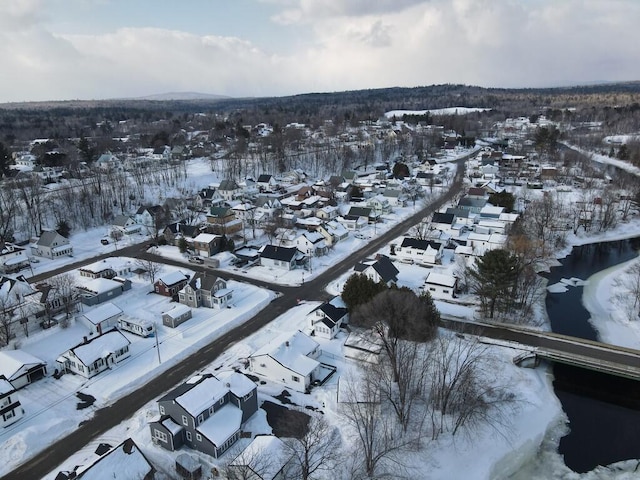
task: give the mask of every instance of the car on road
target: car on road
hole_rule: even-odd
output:
[[[191,256],[193,257],[189,257],[188,261],[191,263],[199,264],[203,264],[204,262],[204,261],[201,257],[195,256]]]

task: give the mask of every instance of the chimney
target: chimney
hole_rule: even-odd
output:
[[[88,338],[87,336],[83,336],[83,344],[89,343],[88,342]]]

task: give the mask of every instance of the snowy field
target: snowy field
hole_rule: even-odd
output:
[[[151,321],[156,323],[161,363],[155,346],[156,338],[144,338],[128,333],[124,333],[132,343],[130,347],[131,357],[88,381],[79,375],[67,374],[56,380],[50,376],[20,390],[18,396],[25,410],[25,417],[18,422],[0,431],[1,455],[0,476],[8,472],[49,444],[74,430],[79,422],[91,417],[95,410],[109,404],[169,369],[178,362],[231,329],[243,323],[269,304],[276,295],[272,292],[239,282],[229,281],[227,287],[233,290],[232,308],[225,309],[193,308],[193,317],[174,329],[162,325],[161,314],[176,305],[167,297],[152,293],[150,280],[132,276],[132,289],[111,301],[129,316]],[[56,359],[61,353],[82,342],[84,336],[89,336],[89,329],[80,322],[72,321],[68,328],[56,327],[19,340],[21,349],[47,362],[49,375],[54,372]],[[95,398],[94,406],[81,410],[76,410],[77,391]],[[179,270],[187,274],[194,274],[186,269],[165,266],[159,275]],[[83,313],[94,307],[83,306]]]

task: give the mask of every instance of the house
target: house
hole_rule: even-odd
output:
[[[130,274],[134,265],[130,260],[117,257],[113,258],[107,258],[82,267],[78,270],[81,276],[93,279],[101,278],[112,279],[116,277],[123,277]]]
[[[229,302],[233,297],[233,290],[227,289],[227,282],[223,279],[205,272],[199,272],[195,274],[178,294],[179,302],[193,308],[198,308],[202,306],[210,308],[223,308],[227,306]]]
[[[211,257],[218,253],[219,253],[222,243],[223,238],[222,235],[207,233],[199,233],[192,241],[192,247],[197,254],[204,257]]]
[[[262,174],[257,177],[256,183],[258,187],[261,191],[271,191],[278,185],[273,175],[267,174]]]
[[[218,203],[215,201],[222,198],[216,193],[216,188],[205,187],[198,193],[196,202],[199,207],[205,209],[209,209],[214,203]]]
[[[96,305],[121,295],[123,292],[131,289],[131,281],[127,279],[123,279],[119,277],[114,277],[113,279],[101,278],[97,278],[89,281],[80,286],[76,287],[79,292],[80,303],[90,306]]]
[[[321,351],[318,343],[300,330],[292,334],[287,332],[274,339],[249,356],[249,370],[253,373],[297,391],[304,392],[308,391],[314,381],[323,379],[321,364],[318,360]]]
[[[250,225],[254,223],[255,218],[256,214],[256,206],[250,203],[243,202],[235,205],[231,208],[234,213],[235,217],[246,225]]]
[[[29,259],[25,249],[4,241],[0,239],[0,273],[15,273],[29,266]]]
[[[184,238],[188,243],[192,243],[194,238],[200,233],[200,227],[196,225],[189,225],[182,222],[175,222],[166,226],[163,231],[162,235],[169,245],[179,246],[180,239]]]
[[[327,233],[331,235],[333,239],[333,244],[337,243],[349,237],[349,231],[345,227],[345,226],[340,223],[336,221],[329,221],[324,225],[324,229],[325,229]]]
[[[434,230],[438,230],[449,234],[452,232],[453,226],[455,222],[455,215],[452,213],[447,213],[435,212],[432,217],[431,221],[431,225]]]
[[[0,376],[5,378],[17,390],[42,378],[46,375],[46,363],[38,358],[22,350],[2,350],[0,353]]]
[[[122,316],[123,311],[113,303],[108,302],[98,307],[87,311],[78,317],[78,320],[84,324],[89,328],[91,334],[101,335],[106,332],[114,328],[118,324],[118,319]]]
[[[486,204],[480,211],[480,218],[489,219],[499,219],[500,215],[505,211],[504,207],[496,206],[490,204]]]
[[[132,217],[125,215],[119,215],[114,218],[111,224],[111,231],[119,232],[123,235],[131,235],[141,233],[142,229],[142,225],[138,224]]]
[[[332,301],[322,304],[310,312],[308,316],[309,323],[312,330],[312,335],[322,338],[331,339],[335,337],[342,325],[348,323],[348,310],[337,296]]]
[[[436,178],[435,173],[431,172],[421,171],[416,172],[416,180],[419,185],[424,186],[432,186],[436,184]]]
[[[378,215],[382,215],[387,214],[391,212],[391,205],[388,199],[387,199],[382,195],[379,194],[370,198],[366,202],[366,206]]]
[[[365,227],[368,223],[368,218],[364,217],[348,215],[344,215],[337,218],[337,222],[341,224],[347,231],[356,231],[360,230]]]
[[[36,256],[52,259],[64,256],[73,256],[73,248],[68,239],[55,231],[44,231],[35,243],[31,245],[31,253]]]
[[[326,221],[334,220],[338,215],[339,212],[337,207],[327,205],[316,210],[315,216],[319,218]]]
[[[293,456],[291,449],[280,439],[272,435],[257,435],[245,449],[234,459],[229,463],[228,467],[231,473],[231,478],[238,478],[256,480],[284,480],[289,477],[286,476],[287,468]]]
[[[242,222],[240,219],[236,219],[235,213],[233,209],[225,207],[211,207],[209,212],[206,216],[207,220],[207,232],[219,235],[231,235],[241,230],[242,228]]]
[[[326,254],[328,250],[324,237],[320,232],[305,232],[296,238],[295,245],[298,250],[312,256],[322,256]]]
[[[152,439],[154,443],[170,451],[174,451],[186,446],[217,458],[230,448],[240,438],[242,426],[249,420],[258,409],[257,386],[246,376],[237,372],[222,372],[214,376],[210,374],[197,375],[160,398],[158,404],[160,418],[149,424]]]
[[[99,456],[86,465],[75,465],[72,471],[59,471],[54,480],[91,480],[119,478],[130,480],[155,480],[155,469],[132,439],[128,438],[112,449],[108,444],[104,444],[108,450],[104,451],[97,449],[94,454]]]
[[[155,236],[163,225],[165,224],[168,215],[164,208],[160,205],[154,205],[152,206],[142,206],[138,208],[134,217],[136,223],[140,225],[142,233]]]
[[[179,291],[182,290],[187,283],[189,278],[188,276],[179,271],[175,271],[170,273],[162,275],[154,284],[154,291],[161,295],[171,297],[177,296]]]
[[[37,320],[45,315],[44,306],[37,301],[39,293],[26,279],[23,275],[19,275],[14,278],[4,276],[0,276],[0,316],[2,319],[2,328],[0,328],[0,346],[8,344],[10,340],[21,334],[26,335],[34,331],[38,326]]]
[[[411,263],[416,263],[422,265],[432,265],[440,263],[444,247],[441,243],[429,240],[425,240],[409,237],[404,237],[400,246],[395,247],[392,251],[400,261]]]
[[[100,169],[104,171],[108,171],[116,169],[120,166],[121,162],[120,159],[113,154],[109,151],[104,153],[96,160],[95,165]]]
[[[88,379],[93,377],[105,370],[113,367],[130,356],[129,348],[130,342],[120,331],[114,329],[92,339],[88,340],[70,349],[58,357],[56,361],[59,369],[64,372],[71,372],[82,376]]]
[[[348,217],[361,217],[366,219],[369,223],[377,221],[379,217],[379,213],[375,212],[372,208],[368,207],[359,207],[351,206],[348,212]]]
[[[294,269],[300,262],[303,255],[296,247],[285,247],[270,245],[265,245],[260,252],[260,265],[268,267],[289,270]]]
[[[406,205],[407,197],[401,190],[397,189],[389,188],[385,188],[382,192],[382,196],[388,203],[391,207],[395,206],[399,206],[401,207]]]
[[[18,398],[16,390],[8,380],[1,376],[0,377],[0,427],[6,427],[20,420],[24,415],[24,410]]]
[[[175,328],[181,324],[192,318],[192,310],[187,305],[179,304],[166,312],[162,313],[162,319],[163,325],[168,327]]]
[[[458,205],[457,203],[457,208],[471,212],[469,213],[474,213],[479,214],[481,210],[487,203],[487,199],[483,198],[474,198],[466,196],[459,200]]]
[[[242,189],[235,181],[230,179],[226,179],[221,182],[217,189],[217,193],[227,202],[232,200],[236,198],[242,194]]]
[[[359,262],[354,268],[354,272],[365,275],[375,282],[382,282],[389,286],[392,284],[397,282],[397,275],[399,274],[399,270],[393,264],[389,258],[380,254],[378,259],[374,261],[369,261]]]
[[[454,298],[458,283],[458,279],[454,276],[435,272],[429,272],[424,282],[424,290],[430,293],[434,299],[450,299]]]

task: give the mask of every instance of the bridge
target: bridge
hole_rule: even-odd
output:
[[[443,327],[471,335],[483,337],[481,341],[510,347],[522,351],[514,357],[514,363],[524,366],[537,365],[541,359],[556,362],[635,380],[640,380],[640,350],[622,347],[551,332],[539,331],[520,326],[496,323],[482,323],[462,321],[450,318],[442,319]]]

